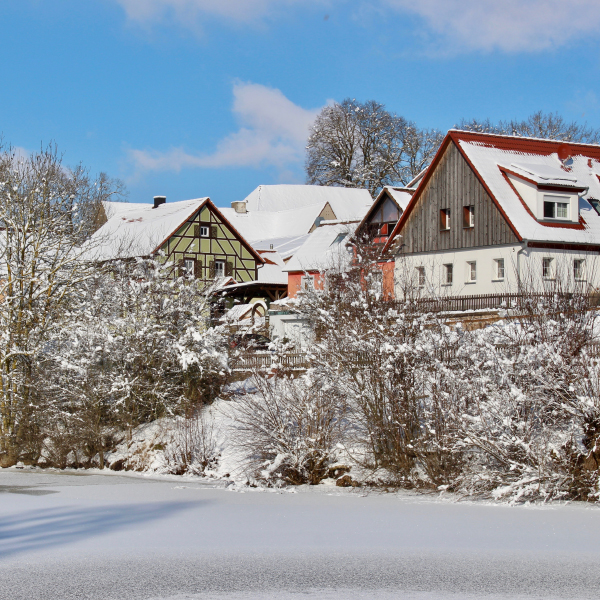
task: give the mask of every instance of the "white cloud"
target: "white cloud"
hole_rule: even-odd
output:
[[[116,0],[125,10],[128,17],[135,22],[149,23],[160,21],[166,18],[172,18],[189,27],[193,28],[206,17],[218,17],[237,22],[246,22],[259,21],[273,12],[282,10],[294,4],[304,5],[308,3],[319,4],[324,4],[329,0]]]
[[[384,3],[405,12],[414,13],[422,17],[433,31],[441,36],[445,47],[457,50],[501,50],[511,52],[544,50],[562,46],[573,39],[587,34],[595,37],[600,24],[600,0],[417,0],[380,0]]]
[[[307,110],[291,102],[280,90],[253,83],[235,82],[233,89],[233,112],[240,124],[239,130],[225,137],[219,142],[215,151],[210,154],[198,154],[190,153],[182,148],[173,148],[165,152],[154,150],[129,149],[129,157],[136,167],[136,171],[179,171],[185,168],[257,167],[276,166],[282,173],[290,166],[296,165],[303,160],[309,128],[320,109]]]

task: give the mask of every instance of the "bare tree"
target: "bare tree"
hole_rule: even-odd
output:
[[[600,129],[594,129],[585,123],[581,124],[574,121],[569,122],[557,113],[546,113],[538,111],[521,121],[516,120],[492,122],[490,119],[482,120],[473,119],[469,120],[464,119],[456,126],[460,129],[485,133],[490,133],[523,137],[541,138],[554,140],[592,144],[600,144]]]
[[[308,140],[306,166],[308,183],[321,185],[366,188],[374,198],[384,185],[404,185],[415,177],[431,160],[442,139],[441,133],[434,130],[422,130],[404,118],[386,110],[384,105],[372,100],[362,103],[349,99],[325,107],[317,117]]]
[[[80,301],[81,284],[92,274],[93,268],[82,263],[80,246],[93,229],[93,218],[101,201],[109,198],[115,190],[105,176],[99,186],[81,166],[72,171],[64,167],[55,147],[50,147],[23,159],[10,149],[0,154],[0,326],[2,333],[0,337],[0,466],[8,466],[23,458],[36,458],[32,442],[39,424],[32,401],[32,378],[35,360],[53,332],[60,327],[68,308]]]

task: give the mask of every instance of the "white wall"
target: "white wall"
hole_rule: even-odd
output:
[[[469,295],[478,295],[518,291],[518,272],[520,272],[521,281],[537,290],[549,289],[554,285],[551,280],[546,281],[542,279],[542,258],[553,258],[554,277],[569,287],[585,285],[596,288],[600,287],[600,257],[596,254],[577,251],[528,248],[518,244],[417,254],[396,256],[395,275],[396,297],[402,299],[404,289],[410,289],[417,285],[417,267],[425,267],[426,285],[418,291],[422,296]],[[573,278],[573,259],[585,259],[585,281],[574,283]],[[453,281],[451,285],[445,285],[445,264],[453,264]],[[501,280],[496,275],[496,259],[504,259],[505,277]],[[469,262],[476,262],[476,282],[469,282]]]
[[[272,338],[289,339],[298,349],[304,349],[310,346],[312,341],[312,332],[308,324],[308,320],[300,315],[291,313],[285,314],[270,314],[269,318],[270,322],[270,333]]]

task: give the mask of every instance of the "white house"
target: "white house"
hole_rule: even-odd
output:
[[[475,295],[517,291],[526,285],[539,290],[550,289],[560,281],[562,288],[594,289],[600,286],[598,255],[600,251],[600,146],[450,130],[382,251],[395,255],[396,295],[400,297],[407,286],[420,288],[422,295]]]

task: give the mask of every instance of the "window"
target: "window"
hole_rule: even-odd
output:
[[[447,264],[443,265],[444,269],[444,279],[445,285],[452,285],[453,279],[453,264]]]
[[[425,268],[423,267],[418,267],[416,268],[417,276],[417,282],[419,287],[424,287],[426,282],[425,272]]]
[[[495,275],[497,280],[503,280],[505,277],[505,268],[504,259],[495,259]]]
[[[476,262],[474,261],[470,261],[472,262],[467,262],[467,282],[470,283],[476,282],[477,277],[476,268]]]
[[[584,270],[585,266],[585,259],[575,259],[573,262],[573,276],[576,281],[581,281],[585,279],[585,274]]]
[[[449,230],[450,228],[450,209],[441,209],[440,212],[440,230]]]
[[[209,226],[203,225],[201,225],[200,228],[200,237],[204,237],[206,238],[210,237],[210,231]]]
[[[185,258],[184,261],[185,274],[188,275],[195,276],[195,260],[190,258]]]
[[[600,200],[592,198],[587,199],[597,213],[600,215]]]
[[[214,270],[215,278],[225,277],[225,262],[223,261],[215,261],[214,264]]]
[[[542,275],[544,279],[553,279],[553,258],[542,258]]]
[[[556,219],[567,220],[570,218],[569,213],[569,203],[564,201],[565,199],[559,196],[550,196],[544,195],[544,219]]]
[[[302,276],[301,281],[301,286],[303,290],[313,290],[314,288],[314,276]]]
[[[474,218],[474,206],[473,205],[469,206],[463,206],[463,228],[473,228],[475,223]]]

